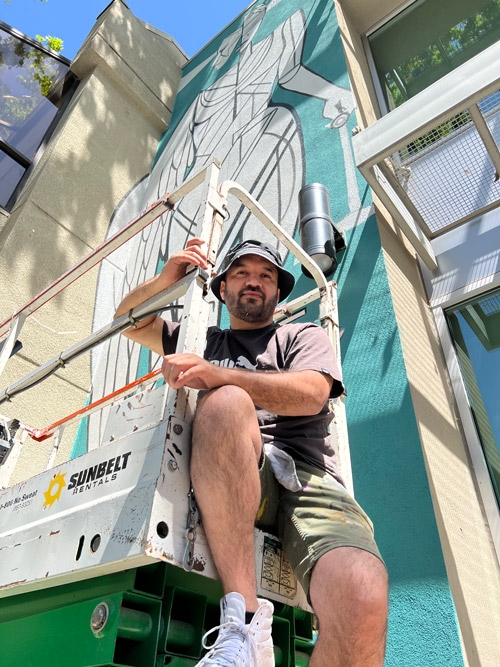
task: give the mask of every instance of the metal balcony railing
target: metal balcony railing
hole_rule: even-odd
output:
[[[353,137],[353,143],[357,166],[377,195],[404,231],[430,269],[435,268],[436,264],[430,241],[437,236],[500,205],[500,72],[497,64],[500,58],[499,41]]]

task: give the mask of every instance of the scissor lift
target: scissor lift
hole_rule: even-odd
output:
[[[54,437],[56,450],[60,430],[69,423],[111,404],[102,443],[84,455],[52,468],[53,456],[46,471],[0,492],[0,651],[2,667],[27,666],[76,667],[129,665],[133,667],[194,666],[202,653],[201,638],[205,631],[218,624],[221,589],[190,490],[189,470],[190,430],[198,392],[188,388],[175,392],[163,383],[157,371],[43,429],[24,428],[36,440]],[[285,245],[314,278],[319,288],[279,308],[274,317],[278,320],[304,315],[312,302],[319,301],[319,319],[340,355],[335,283],[327,283],[319,268],[248,192],[231,180],[218,185],[220,165],[215,161],[184,183],[177,191],[157,202],[0,326],[0,334],[10,330],[0,354],[1,371],[27,316],[123,243],[199,186],[203,188],[201,211],[195,234],[207,242],[209,271],[193,270],[175,285],[58,355],[0,393],[0,404],[39,382],[76,357],[150,313],[160,312],[179,299],[184,298],[178,349],[203,356],[209,319],[209,305],[205,298],[210,271],[215,266],[229,194],[233,195]],[[276,537],[257,530],[255,558],[259,595],[274,600],[276,611],[273,633],[277,666],[306,665],[313,646],[312,618],[304,592],[300,588]],[[333,432],[345,480],[351,480],[343,401],[336,399]]]

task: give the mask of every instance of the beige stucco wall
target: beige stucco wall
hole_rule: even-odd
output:
[[[103,241],[114,209],[130,188],[149,172],[159,139],[167,127],[181,70],[187,58],[173,40],[140,22],[120,0],[116,0],[102,15],[78,54],[71,68],[80,79],[79,86],[15,207],[0,229],[0,246],[3,260],[0,266],[0,321],[8,317]],[[97,273],[95,268],[28,319],[20,335],[24,347],[9,363],[1,379],[2,389],[89,334],[91,330]],[[84,354],[48,381],[0,406],[0,413],[37,427],[45,426],[82,406],[90,386],[89,356]],[[10,482],[19,481],[44,469],[52,442],[38,444],[28,439],[22,450]],[[65,435],[57,461],[67,459],[75,432],[71,427]]]
[[[412,248],[381,205],[376,202],[377,217],[395,312],[398,324],[414,409],[418,425],[445,562],[462,634],[465,658],[471,667],[495,667],[500,664],[500,582],[497,560],[492,546],[466,444],[457,415],[456,406],[438,337],[421,278],[418,261]],[[359,3],[347,0],[336,3],[341,32],[358,107],[358,117],[361,128],[376,121],[378,111],[368,66],[362,46],[361,33],[369,26],[366,15],[359,11]],[[371,21],[379,20],[395,7],[392,1],[376,6],[380,13],[371,15]]]

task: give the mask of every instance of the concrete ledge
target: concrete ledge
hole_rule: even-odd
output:
[[[187,57],[173,39],[149,28],[147,24],[135,17],[121,0],[115,0],[101,16],[85,41],[72,64],[71,69],[81,80],[88,78],[97,67],[104,75],[122,88],[127,95],[149,116],[151,121],[163,131],[168,126],[182,68],[187,61]]]

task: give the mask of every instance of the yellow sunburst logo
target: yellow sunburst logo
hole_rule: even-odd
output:
[[[43,507],[50,506],[59,499],[63,488],[67,486],[65,480],[65,473],[57,473],[50,482],[49,486],[46,492],[44,492],[45,502]]]

